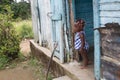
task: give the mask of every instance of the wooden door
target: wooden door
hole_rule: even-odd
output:
[[[55,52],[55,56],[59,59],[60,59],[60,60],[63,64],[64,60],[64,51],[63,36],[63,29],[64,25],[63,14],[64,13],[63,8],[63,4],[62,0],[51,0],[51,13],[49,14],[51,14],[52,28],[52,36],[53,42],[52,40],[53,44],[54,47],[54,44],[58,43],[58,45]]]

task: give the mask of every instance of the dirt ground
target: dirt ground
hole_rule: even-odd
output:
[[[16,67],[12,69],[9,68],[9,67],[4,70],[1,70],[0,73],[0,80],[39,80],[41,79],[37,79],[35,76],[35,74],[33,70],[27,63],[29,61],[23,61],[25,62],[18,63]],[[24,54],[22,55],[28,56],[30,52],[29,40],[25,40],[21,42],[20,46],[21,48],[21,52]]]
[[[7,69],[0,71],[0,80],[36,80],[34,76],[33,77],[33,72],[31,68],[28,67],[24,68],[26,66],[22,66],[26,64],[25,63],[21,63],[20,65],[15,68],[11,69]]]
[[[25,39],[25,40],[21,42],[20,46],[22,54],[27,57],[27,56],[31,55],[29,53],[31,52],[30,47],[30,45],[29,40]]]

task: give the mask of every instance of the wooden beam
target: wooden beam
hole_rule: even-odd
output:
[[[94,51],[95,49],[94,54],[94,64],[95,62],[94,66],[95,78],[95,80],[100,80],[101,75],[100,74],[100,60],[101,62],[100,57],[101,57],[100,50],[100,34],[98,30],[94,30]],[[94,20],[94,28],[98,28],[100,26],[100,22],[99,11],[99,0],[93,0],[93,6]]]
[[[69,5],[69,9],[70,19],[70,28],[71,38],[72,50],[74,46],[74,33],[72,32],[74,24],[74,16],[73,5],[72,1],[73,2],[72,0],[68,0]],[[73,53],[71,53],[72,55],[72,60],[73,58]]]

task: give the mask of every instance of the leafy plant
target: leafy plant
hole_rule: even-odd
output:
[[[11,23],[10,18],[11,16],[10,15],[6,15],[0,14],[0,42],[1,40],[0,45],[0,54],[4,55],[10,59],[15,59],[17,56],[18,58],[19,48],[20,50],[19,46],[20,40],[19,36],[17,36],[14,28],[12,24]]]
[[[25,38],[29,39],[33,38],[33,34],[32,25],[32,21],[30,20],[22,20],[24,21],[14,22],[12,23],[14,26],[17,33],[20,37],[22,39],[27,39]]]
[[[25,19],[29,19],[31,17],[30,4],[26,2],[22,2],[16,3],[14,2],[11,6],[12,10],[14,15],[13,16],[14,19],[20,18],[24,20]]]
[[[20,37],[23,39],[28,38],[33,38],[33,36],[32,27],[29,26],[25,24],[24,23],[21,27],[20,33]]]
[[[0,70],[5,68],[7,66],[8,62],[8,58],[4,55],[0,55]]]

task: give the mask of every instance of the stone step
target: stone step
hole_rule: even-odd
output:
[[[53,59],[53,64],[52,62],[51,69],[54,74],[58,73],[56,74],[59,76],[67,75],[69,77],[68,79],[68,80],[70,80],[69,78],[72,78],[70,79],[73,80],[94,80],[95,76],[94,75],[94,65],[92,64],[93,65],[88,65],[88,68],[84,69],[81,69],[80,67],[81,63],[76,62],[78,61],[73,61],[69,63],[63,63],[65,64],[60,63],[60,62],[55,56]],[[33,42],[35,41],[31,41],[30,44],[32,49],[30,50],[32,50],[32,54],[36,56],[37,57],[39,57],[39,61],[40,59],[42,63],[46,65],[44,66],[48,66],[48,62],[50,58],[52,53],[51,52],[51,51],[43,47],[41,47],[37,44]],[[58,77],[58,80],[67,80],[67,79],[63,79],[65,78],[61,79],[61,78],[59,79]],[[55,80],[57,79],[52,79]]]
[[[73,80],[71,79],[67,76],[61,76],[63,77],[59,77],[52,80]]]

